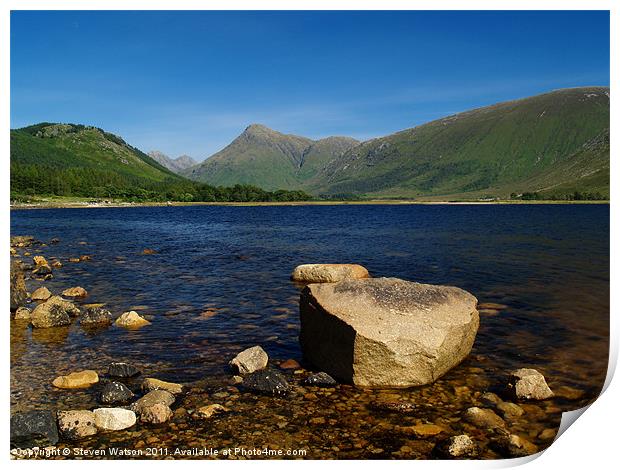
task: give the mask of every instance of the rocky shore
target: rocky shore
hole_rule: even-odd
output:
[[[360,265],[311,265],[293,270],[292,279],[304,283],[300,299],[300,343],[304,357],[300,362],[288,357],[271,358],[260,343],[229,357],[228,382],[215,385],[209,380],[180,383],[166,381],[154,374],[145,377],[142,368],[130,360],[110,363],[105,369],[80,369],[61,374],[50,371],[49,381],[58,393],[70,394],[78,390],[91,394],[98,405],[87,409],[51,409],[14,412],[11,418],[11,445],[14,458],[24,454],[24,449],[61,449],[78,443],[83,447],[115,444],[140,449],[159,445],[198,446],[207,431],[217,436],[222,447],[243,440],[249,445],[265,444],[280,449],[298,445],[308,450],[310,458],[331,458],[345,455],[350,458],[510,458],[533,454],[552,443],[557,428],[548,426],[550,414],[559,423],[559,403],[578,402],[584,393],[566,386],[553,391],[540,371],[528,367],[506,371],[504,380],[493,384],[481,378],[480,358],[469,358],[482,314],[502,311],[503,305],[479,303],[471,294],[453,287],[425,285],[393,278],[374,278]],[[127,331],[158,327],[156,320],[138,311],[115,312],[89,302],[89,286],[69,285],[56,294],[44,285],[65,262],[92,263],[87,254],[60,260],[40,253],[60,240],[40,241],[20,235],[11,239],[11,319],[38,331],[77,325],[87,331],[100,332],[112,327]],[[29,293],[26,281],[41,285]],[[453,374],[448,382],[442,377]]]

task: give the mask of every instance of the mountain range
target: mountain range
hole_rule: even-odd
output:
[[[21,194],[39,193],[105,195],[108,187],[119,189],[119,194],[132,194],[139,190],[163,191],[189,198],[198,191],[187,178],[214,186],[253,185],[266,190],[297,190],[327,198],[411,198],[435,200],[495,198],[507,198],[534,193],[540,197],[563,198],[576,192],[597,197],[609,197],[610,159],[609,87],[583,87],[559,90],[523,99],[501,103],[453,115],[389,135],[361,142],[349,137],[336,136],[317,140],[278,132],[259,124],[251,124],[225,148],[198,164],[186,156],[173,159],[156,150],[146,154],[125,142],[122,138],[95,127],[76,124],[43,123],[11,131],[11,192]]]
[[[203,162],[180,173],[186,177],[211,184],[250,183],[264,188],[302,189],[316,195],[392,198],[411,197],[415,198],[490,197],[508,198],[512,194],[535,192],[545,195],[560,195],[579,191],[609,195],[609,87],[583,87],[559,90],[523,99],[501,103],[453,115],[390,135],[361,142],[345,137],[331,137],[316,141],[304,137],[283,134],[258,124],[251,125],[229,145]]]

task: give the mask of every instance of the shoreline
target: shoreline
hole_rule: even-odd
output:
[[[597,204],[610,205],[610,200],[589,200],[575,201],[553,200],[530,200],[526,201],[516,200],[470,201],[445,201],[397,199],[393,200],[374,199],[373,200],[339,201],[301,201],[247,202],[115,202],[104,203],[100,202],[93,203],[85,201],[44,201],[29,203],[16,203],[10,204],[10,210],[49,209],[110,208],[155,207],[202,206],[227,206],[236,207],[271,206],[320,206],[343,205],[524,205],[548,205],[552,204],[561,205]]]

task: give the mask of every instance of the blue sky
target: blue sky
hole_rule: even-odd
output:
[[[11,127],[15,128],[43,121],[92,124],[122,136],[127,142],[146,151],[158,149],[174,157],[186,153],[200,160],[223,148],[250,123],[261,123],[280,131],[318,138],[333,135],[347,135],[362,139],[380,136],[467,109],[565,87],[609,84],[609,16],[607,12],[52,12],[18,11],[11,14]]]

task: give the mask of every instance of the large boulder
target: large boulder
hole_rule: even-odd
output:
[[[85,311],[80,318],[80,324],[84,327],[89,328],[93,328],[109,326],[112,322],[112,316],[111,312],[107,310],[100,307],[88,307]]]
[[[367,269],[360,265],[356,264],[304,264],[296,267],[291,275],[291,279],[298,282],[317,283],[330,283],[342,281],[348,279],[360,279],[370,277]]]
[[[300,342],[306,360],[341,381],[365,387],[385,387],[402,388],[432,383],[463,360],[470,353],[479,325],[479,317],[476,307],[477,301],[474,296],[459,288],[416,283],[393,278],[358,279],[337,283],[311,284],[302,291],[300,302],[301,323]]]
[[[45,328],[59,326],[65,326],[71,324],[71,317],[79,315],[81,311],[72,303],[65,300],[58,296],[52,296],[46,301],[40,304],[33,310],[31,320],[33,327],[38,328]]]
[[[28,296],[26,288],[23,270],[17,262],[11,262],[10,269],[10,310],[13,311],[24,304]]]
[[[70,411],[60,411],[57,413],[58,425],[61,435],[65,438],[71,440],[75,440],[90,436],[97,434],[97,428],[95,425],[95,415],[92,411],[86,410],[72,410]]]
[[[10,423],[10,441],[11,447],[25,448],[53,446],[58,442],[59,439],[55,413],[49,410],[37,410],[27,412],[17,413],[11,416]]]
[[[252,373],[258,370],[263,369],[267,366],[268,360],[268,354],[259,346],[254,346],[239,353],[236,357],[231,360],[229,364],[234,370],[243,375]]]

